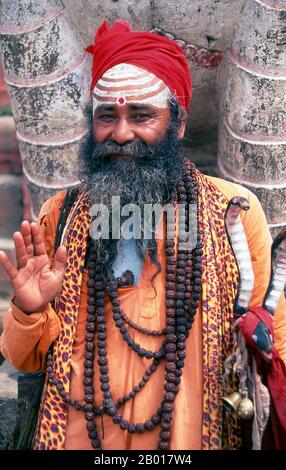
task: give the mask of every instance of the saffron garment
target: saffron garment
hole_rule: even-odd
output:
[[[202,325],[201,308],[200,304],[187,343],[185,365],[178,395],[175,402],[174,415],[170,450],[196,449],[207,448],[206,439],[202,434],[203,410],[204,368],[212,368],[212,364],[203,363]],[[50,343],[58,337],[61,331],[61,324],[57,315],[50,305],[44,312],[27,315],[16,308],[11,298],[11,306],[4,319],[4,330],[1,340],[1,350],[5,357],[18,369],[30,372],[45,368],[45,356]],[[250,204],[250,211],[241,214],[249,245],[255,277],[255,285],[250,305],[255,306],[261,305],[269,281],[270,271],[270,254],[271,238],[261,206],[256,197],[245,188],[217,178],[206,177],[228,200],[237,195],[246,197]],[[163,243],[159,241],[158,248],[159,258],[162,264],[162,271],[155,280],[156,294],[150,282],[155,269],[147,255],[138,286],[119,289],[119,298],[123,311],[134,322],[145,328],[160,329],[165,326],[164,256]],[[122,339],[120,333],[113,323],[110,304],[106,305],[108,362],[110,373],[110,387],[115,401],[127,393],[140,381],[150,361],[137,356]],[[143,422],[155,412],[159,405],[163,395],[164,367],[161,363],[142,391],[119,409],[124,418],[133,422]],[[87,293],[87,272],[83,271],[79,310],[71,357],[70,398],[81,401],[84,395],[82,382],[83,378],[84,346]],[[114,424],[109,416],[104,416],[102,426],[101,418],[97,418],[97,426],[101,439],[103,426],[104,432],[102,443],[103,449],[155,449],[158,439],[159,427],[143,434],[129,434]],[[84,414],[69,407],[66,423],[58,429],[53,429],[55,442],[48,443],[48,448],[75,449],[91,449],[85,425]],[[60,193],[43,205],[39,217],[48,254],[52,258],[56,225],[64,193]],[[284,361],[286,361],[286,314],[284,297],[282,295],[274,320],[275,345]],[[163,338],[151,337],[135,331],[132,338],[147,349],[156,350]],[[96,364],[95,377],[95,398],[96,406],[100,406],[103,398],[98,381],[98,368]],[[218,429],[218,436],[210,438],[209,449],[220,448],[220,438]],[[60,414],[62,409],[55,410]]]

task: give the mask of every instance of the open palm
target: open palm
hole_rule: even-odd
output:
[[[14,304],[26,313],[40,312],[46,307],[48,303],[54,299],[61,289],[66,259],[66,249],[61,245],[56,252],[52,264],[47,255],[42,234],[40,232],[40,226],[36,223],[30,223],[24,220],[21,225],[21,231],[13,233],[17,263],[17,267],[12,264],[5,252],[0,251],[0,262],[5,270],[11,282],[14,292]]]

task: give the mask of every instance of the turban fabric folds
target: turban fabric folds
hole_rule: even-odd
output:
[[[121,63],[131,64],[142,68],[154,74],[164,82],[176,97],[180,105],[188,111],[190,103],[192,91],[192,82],[187,61],[180,47],[173,41],[153,33],[145,32],[132,32],[131,27],[128,22],[121,20],[117,20],[109,29],[108,20],[105,20],[97,30],[94,39],[94,44],[87,47],[86,51],[93,54],[92,79],[90,90],[92,92],[96,84],[103,74],[112,67]]]

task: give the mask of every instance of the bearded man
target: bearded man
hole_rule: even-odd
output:
[[[86,50],[93,54],[92,83],[92,107],[87,110],[91,131],[82,150],[81,185],[67,204],[64,192],[48,200],[41,208],[38,223],[23,222],[20,231],[14,234],[17,268],[2,251],[0,258],[15,291],[5,318],[1,346],[2,354],[19,370],[30,372],[41,370],[47,373],[33,445],[34,449],[207,449],[240,448],[239,426],[230,422],[227,430],[222,406],[224,362],[235,349],[233,306],[238,289],[239,272],[227,234],[224,219],[229,201],[238,195],[248,200],[250,208],[241,218],[248,243],[255,279],[250,305],[261,306],[269,280],[271,238],[259,200],[245,188],[218,178],[204,176],[183,158],[182,144],[192,87],[187,61],[178,45],[168,39],[151,33],[132,32],[127,22],[117,21],[110,29],[106,20],[97,31],[94,44]],[[197,205],[197,242],[194,249],[179,251],[178,225],[190,230],[191,219],[174,217],[171,221],[171,237],[144,239],[93,239],[89,231],[92,221],[91,208],[103,204],[111,210],[113,196],[120,197],[121,205],[132,203],[142,209],[146,204]],[[274,318],[275,346],[286,359],[286,326],[285,303],[282,296]],[[55,251],[56,230],[62,225],[61,244]],[[67,209],[61,211],[64,199]]]

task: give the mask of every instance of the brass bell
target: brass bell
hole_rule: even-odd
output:
[[[223,397],[223,403],[227,411],[230,412],[237,411],[238,408],[241,402],[241,397],[240,393],[236,392],[232,392],[231,394],[225,397]]]
[[[252,401],[248,398],[248,394],[246,390],[242,392],[242,397],[239,405],[237,411],[238,416],[243,420],[247,420],[252,418],[254,414],[254,407]]]

